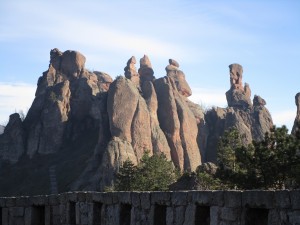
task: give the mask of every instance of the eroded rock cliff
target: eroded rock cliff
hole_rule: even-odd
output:
[[[252,142],[252,140],[259,141],[263,139],[265,135],[273,126],[272,118],[271,115],[265,106],[267,102],[259,96],[255,95],[252,104],[251,97],[251,91],[249,86],[247,83],[243,86],[242,78],[243,76],[243,69],[241,65],[237,64],[229,64],[230,74],[230,89],[226,92],[226,96],[228,104],[228,108],[213,108],[206,113],[205,118],[209,132],[207,139],[207,145],[205,151],[205,161],[212,162],[216,162],[217,154],[217,146],[219,137],[223,135],[224,131],[230,128],[236,128],[243,136],[244,145]]]
[[[20,182],[25,187],[24,194],[34,189],[29,180],[34,179],[35,173],[30,173],[32,162],[38,162],[40,183],[48,182],[48,169],[55,167],[60,191],[77,190],[102,190],[113,183],[115,173],[125,160],[129,159],[137,165],[146,150],[150,155],[164,153],[180,170],[193,171],[203,162],[209,161],[216,162],[216,150],[219,137],[230,127],[236,127],[241,133],[245,134],[245,142],[249,144],[253,140],[261,140],[272,125],[272,120],[268,111],[265,107],[266,101],[258,96],[254,96],[253,103],[250,99],[251,91],[248,84],[242,85],[243,68],[237,64],[230,65],[230,89],[226,94],[229,108],[214,108],[206,113],[196,104],[186,98],[192,95],[192,91],[185,78],[185,74],[179,69],[179,63],[173,59],[169,59],[169,63],[166,68],[166,76],[156,79],[149,57],[145,54],[140,60],[139,70],[135,67],[137,62],[134,56],[129,59],[124,70],[124,76],[119,76],[114,80],[105,72],[91,71],[85,69],[85,57],[77,51],[69,51],[62,52],[56,48],[50,51],[50,62],[49,67],[38,80],[35,98],[24,121],[16,114],[11,115],[9,122],[0,138],[0,162],[11,162],[5,168],[17,168],[15,173],[22,171],[31,175],[20,176]],[[51,190],[40,187],[46,194]],[[11,181],[7,181],[8,190]]]

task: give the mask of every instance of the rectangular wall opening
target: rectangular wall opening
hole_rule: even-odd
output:
[[[245,225],[268,225],[268,216],[269,210],[267,209],[251,208],[247,208],[249,209],[246,209],[245,221]]]
[[[0,206],[0,225],[2,225],[2,208]]]
[[[34,225],[45,225],[45,206],[33,206],[32,209],[31,220],[31,224]]]
[[[210,208],[209,206],[197,205],[196,204],[195,219],[195,225],[210,225]]]
[[[121,204],[120,207],[120,211],[119,224],[122,225],[130,225],[131,219],[131,210],[132,206],[129,204]]]
[[[93,208],[93,225],[101,225],[101,215],[102,207],[102,203],[94,203]]]
[[[69,202],[69,222],[71,225],[75,225],[76,223],[76,203],[74,202]]]
[[[163,205],[157,205],[159,204],[155,205],[154,212],[154,223],[155,225],[157,224],[162,225],[166,225],[166,218],[167,210],[167,206]]]

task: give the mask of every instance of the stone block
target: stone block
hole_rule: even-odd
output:
[[[149,196],[151,196],[150,192],[141,192],[140,195],[140,200],[141,204],[140,202],[142,208],[145,209],[150,209],[151,205],[151,199],[150,201],[151,197]]]
[[[224,206],[224,191],[214,191],[213,190],[212,195],[211,205],[223,207],[221,206]]]
[[[2,208],[2,224],[5,225],[5,224],[9,224],[9,209],[7,208]]]
[[[73,202],[77,202],[78,200],[78,193],[76,192],[66,192],[68,193],[64,193],[65,201],[67,202],[71,202],[69,201]]]
[[[88,192],[79,192],[77,193],[78,201],[81,202],[85,202],[86,201],[87,193]]]
[[[274,192],[272,191],[244,191],[242,194],[242,205],[243,207],[258,208],[264,208],[269,209],[274,208],[275,204],[274,196]]]
[[[166,205],[170,205],[170,203],[171,193],[169,192],[151,192],[151,204],[157,204]]]
[[[92,196],[92,201],[94,202],[103,203],[103,193],[102,193],[96,192],[98,193],[93,193]]]
[[[240,221],[241,209],[242,208],[230,208],[225,207],[221,208],[220,218],[225,221],[230,221],[235,222]]]
[[[0,207],[5,207],[6,199],[7,198],[2,198],[4,197],[0,198]]]
[[[24,208],[22,207],[11,207],[10,209],[9,207],[9,212],[10,216],[15,217],[23,217],[24,215]]]
[[[25,215],[24,217],[25,225],[31,225],[32,223],[32,208],[30,207],[26,207],[25,210]]]
[[[28,206],[29,203],[30,205],[29,201],[29,197],[25,196],[21,196],[21,197],[16,198],[16,206],[20,207],[23,206],[23,207]]]
[[[6,198],[5,206],[8,207],[12,207],[16,206],[16,198],[14,197],[8,197],[10,198]]]
[[[283,191],[276,191],[275,194],[275,206],[278,208],[289,208],[291,207],[291,203],[289,191],[285,190]]]
[[[108,205],[113,204],[113,197],[111,192],[110,192],[103,193],[103,197],[102,195],[103,199],[103,203]]]
[[[58,197],[60,205],[61,204],[67,204],[68,200],[67,199],[66,194],[62,193],[64,194],[59,194]]]
[[[292,207],[292,209],[300,209],[300,190],[296,190],[294,191],[290,191],[290,196]]]
[[[191,204],[187,205],[187,206],[185,210],[185,217],[184,224],[182,225],[186,225],[195,224],[195,217],[196,205],[194,204]]]
[[[220,215],[220,207],[216,206],[212,206],[211,208],[210,206],[210,225],[219,225]]]
[[[138,192],[132,192],[131,197],[131,202],[134,207],[139,207],[141,204],[140,197],[140,193]]]
[[[188,196],[188,192],[173,192],[172,191],[171,196],[172,205],[178,205],[178,206],[182,205],[186,205],[187,203]]]
[[[282,223],[281,224],[280,212],[279,214],[278,210],[274,209],[270,209],[272,210],[269,210],[268,217],[268,224],[277,225],[281,225]]]
[[[48,200],[48,196],[44,196],[40,195],[41,196],[35,196],[29,197],[29,204],[32,205],[39,206],[48,205],[49,201]]]
[[[240,191],[225,191],[224,194],[224,206],[227,207],[231,207],[233,208],[237,207],[241,207],[242,203],[242,192]]]
[[[173,218],[175,222],[175,224],[183,224],[185,220],[185,212],[186,206],[178,206],[174,208],[173,209]]]
[[[48,197],[49,205],[53,205],[51,206],[55,205],[59,205],[60,204],[60,200],[59,195],[49,195]]]
[[[131,204],[131,192],[119,192],[115,194],[119,195],[118,196],[118,200],[119,198],[120,203],[129,204]]]
[[[288,213],[288,215],[290,224],[296,225],[300,225],[300,210],[295,210]]]
[[[196,203],[200,205],[212,205],[212,191],[192,191],[194,192],[189,192],[188,197],[189,198],[191,203]]]
[[[53,221],[52,220],[53,216],[52,215],[52,210],[51,206],[47,205],[49,206],[45,206],[45,225],[53,225]]]

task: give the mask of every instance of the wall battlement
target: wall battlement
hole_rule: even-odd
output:
[[[277,225],[281,224],[300,225],[300,190],[294,191],[191,191],[169,192],[110,192],[106,193],[92,192],[69,192],[56,195],[23,197],[6,197],[0,198],[0,225],[101,225],[172,225],[191,225],[195,224],[206,225]]]

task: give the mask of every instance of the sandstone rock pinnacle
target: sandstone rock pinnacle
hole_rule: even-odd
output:
[[[230,87],[229,91],[226,92],[226,96],[229,108],[230,107],[241,107],[245,108],[252,107],[251,98],[250,100],[251,94],[251,90],[248,84],[246,83],[244,88],[243,85],[242,81],[243,75],[243,69],[241,65],[237,64],[231,64],[230,66],[229,64],[230,74],[230,83],[231,87]]]
[[[129,79],[138,87],[139,87],[140,83],[140,76],[138,72],[137,73],[135,65],[136,63],[136,59],[133,55],[127,62],[127,64],[125,68],[124,67],[125,77]]]
[[[169,64],[165,69],[167,73],[167,76],[172,78],[175,82],[177,88],[180,94],[181,94],[186,97],[188,97],[192,95],[192,92],[185,78],[185,74],[180,70],[179,71],[179,66],[178,62],[173,59],[169,59]]]
[[[141,83],[142,83],[146,81],[152,81],[156,78],[152,75],[154,74],[151,63],[147,55],[144,55],[140,60],[140,67],[138,71],[139,75],[140,73]]]

